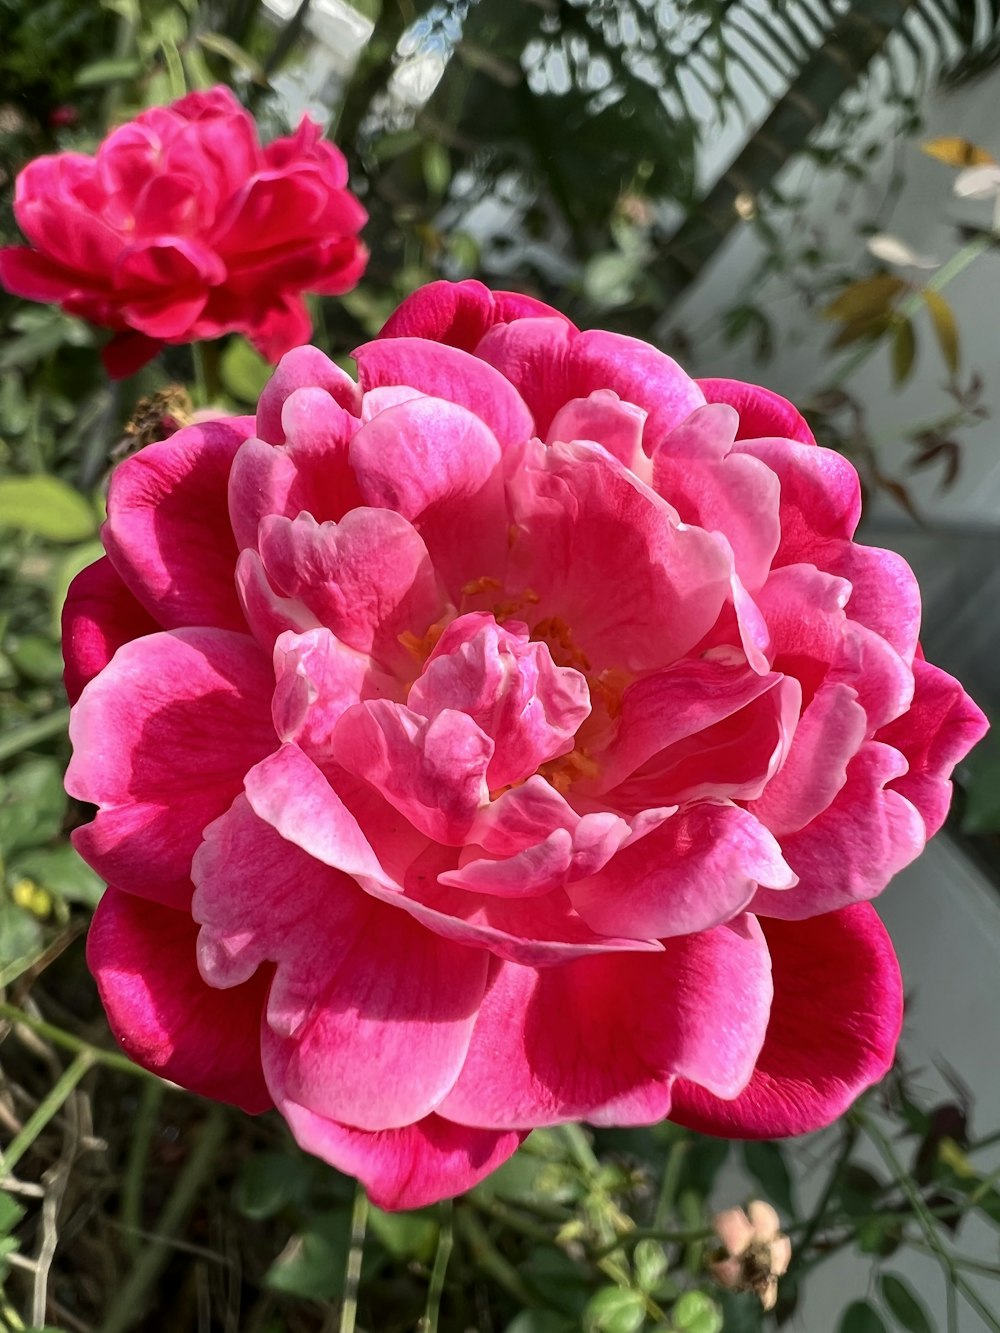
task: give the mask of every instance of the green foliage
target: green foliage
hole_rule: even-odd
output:
[[[887,1333],[886,1326],[877,1311],[868,1303],[864,1301],[855,1301],[845,1311],[838,1327],[838,1333]]]
[[[897,1276],[889,1273],[882,1273],[879,1278],[879,1286],[881,1295],[899,1327],[910,1333],[934,1333],[933,1326],[924,1306],[906,1282]]]

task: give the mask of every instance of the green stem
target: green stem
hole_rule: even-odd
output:
[[[890,1141],[878,1126],[864,1112],[854,1112],[853,1119],[866,1134],[892,1172],[906,1197],[923,1232],[927,1243],[940,1264],[947,1283],[951,1283],[979,1315],[985,1324],[995,1333],[1000,1333],[1000,1321],[993,1315],[975,1290],[960,1273],[937,1233],[934,1218],[920,1192],[898,1157]]]
[[[455,1210],[454,1217],[455,1228],[463,1241],[468,1247],[477,1266],[507,1292],[523,1308],[535,1308],[539,1303],[513,1266],[497,1250],[480,1220],[472,1209],[460,1204]]]
[[[205,1181],[213,1172],[216,1156],[225,1136],[226,1124],[225,1115],[217,1108],[211,1107],[195,1145],[155,1226],[156,1236],[141,1253],[101,1326],[100,1333],[124,1333],[137,1323],[143,1312],[147,1296],[155,1284],[167,1260],[172,1239],[182,1228]]]
[[[569,1149],[571,1155],[580,1167],[586,1179],[591,1180],[599,1173],[600,1165],[589,1140],[581,1125],[574,1123],[567,1123],[558,1127],[558,1131]]]
[[[60,1110],[81,1079],[95,1063],[92,1054],[82,1051],[73,1060],[37,1107],[2,1155],[0,1167],[5,1175],[13,1173],[24,1154],[30,1149],[38,1136],[49,1122]]]
[[[673,1208],[684,1160],[691,1146],[691,1139],[685,1138],[676,1141],[671,1147],[668,1154],[652,1225],[657,1229],[664,1228]]]
[[[159,1076],[134,1063],[125,1056],[95,1046],[49,1023],[34,1018],[15,1006],[5,1002],[0,1002],[0,1018],[15,1024],[20,1024],[66,1050],[86,1055],[94,1062],[121,1072],[160,1082]]]
[[[350,1245],[345,1274],[344,1293],[339,1326],[340,1333],[354,1333],[357,1314],[357,1302],[368,1217],[369,1201],[363,1186],[357,1184],[352,1212]]]
[[[815,1208],[807,1221],[803,1232],[796,1245],[792,1268],[804,1259],[809,1246],[822,1225],[832,1199],[839,1183],[841,1175],[855,1147],[859,1132],[857,1125],[848,1123],[845,1127],[844,1134],[840,1149],[822,1194]]]
[[[441,1205],[441,1217],[437,1248],[429,1285],[425,1313],[418,1327],[418,1333],[438,1333],[438,1327],[441,1302],[447,1270],[454,1242],[453,1216],[454,1208],[452,1200],[446,1200]]]
[[[64,733],[67,727],[70,713],[68,708],[64,708],[32,721],[10,729],[4,737],[0,739],[0,762],[4,762],[25,749]]]
[[[122,1185],[121,1222],[125,1235],[126,1246],[133,1257],[138,1249],[142,1222],[141,1205],[149,1151],[165,1086],[159,1082],[147,1082],[142,1087],[139,1106],[129,1148],[128,1157]]]

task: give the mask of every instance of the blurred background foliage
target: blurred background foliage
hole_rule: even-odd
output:
[[[67,832],[88,816],[62,793],[67,709],[60,679],[59,608],[72,575],[97,556],[104,484],[114,460],[191,405],[182,387],[196,381],[189,349],[173,348],[131,381],[108,383],[97,355],[104,335],[54,309],[0,296],[0,1024],[0,1121],[6,1142],[0,1198],[0,1329],[294,1333],[307,1330],[521,1333],[748,1332],[793,1321],[811,1270],[848,1248],[871,1261],[871,1284],[845,1306],[838,1333],[929,1332],[932,1318],[891,1262],[899,1250],[924,1250],[947,1284],[949,1330],[1000,1327],[976,1283],[1000,1270],[962,1257],[959,1242],[969,1220],[1000,1230],[996,1135],[972,1126],[970,1096],[956,1079],[945,1103],[924,1106],[903,1069],[837,1127],[801,1146],[724,1144],[667,1125],[636,1131],[542,1131],[498,1174],[456,1204],[393,1217],[368,1207],[351,1182],[296,1150],[279,1120],[228,1115],[137,1071],[113,1051],[83,959],[82,934],[103,886],[69,847]],[[376,332],[399,298],[428,279],[474,277],[548,298],[584,326],[602,324],[686,352],[669,312],[736,227],[752,227],[761,242],[759,270],[720,315],[723,338],[767,361],[781,344],[761,289],[770,274],[783,273],[832,333],[831,379],[809,412],[822,441],[854,456],[867,482],[914,510],[904,481],[884,473],[850,377],[872,355],[889,356],[899,386],[913,373],[916,311],[929,312],[947,399],[940,418],[912,433],[915,464],[955,477],[962,425],[982,419],[982,379],[965,363],[940,271],[929,277],[885,245],[877,213],[863,220],[847,255],[800,221],[808,190],[788,166],[898,189],[901,153],[886,154],[886,108],[895,138],[920,140],[922,99],[934,82],[977,79],[1000,62],[1000,0],[356,0],[0,0],[0,243],[19,239],[11,210],[16,173],[31,157],[58,150],[92,151],[111,125],[191,89],[229,82],[271,135],[288,131],[306,107],[330,125],[370,214],[371,269],[348,298],[313,300],[317,341],[339,359]],[[711,1279],[713,1210],[757,1194],[774,1203],[794,1248],[775,1309],[763,1311],[761,1255],[746,1267],[745,1292],[726,1291]],[[270,369],[243,340],[207,345],[194,406],[252,407]],[[968,795],[970,825],[987,836],[1000,827],[995,758]],[[992,226],[955,237],[960,265],[994,245]],[[974,145],[940,140],[935,155],[958,171]],[[711,178],[705,147],[731,142],[727,168]]]

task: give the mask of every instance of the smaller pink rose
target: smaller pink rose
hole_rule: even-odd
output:
[[[272,362],[308,339],[312,328],[302,293],[340,294],[353,288],[364,270],[368,253],[357,237],[368,215],[347,186],[347,163],[337,147],[321,138],[321,128],[305,116],[295,133],[262,147],[254,120],[227,88],[217,87],[150,110],[110,133],[93,157],[68,151],[35,159],[18,175],[14,214],[30,245],[0,249],[0,284],[15,295],[52,304],[117,333],[103,353],[109,373],[118,378],[136,371],[164,346],[241,332]]]

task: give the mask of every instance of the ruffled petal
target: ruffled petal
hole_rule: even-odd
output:
[[[750,917],[728,926],[667,942],[664,952],[625,959],[607,955],[540,970],[505,963],[495,970],[477,1021],[463,1072],[438,1110],[461,1123],[496,1128],[519,1128],[583,1117],[599,1123],[651,1123],[668,1113],[671,1082],[677,1075],[696,1079],[722,1096],[733,1096],[749,1081],[763,1040],[771,998],[770,966],[763,935]]]
[[[104,556],[80,572],[70,583],[62,613],[62,646],[65,663],[64,682],[70,703],[75,703],[86,684],[108,664],[119,647],[133,639],[158,631],[161,627],[131,594],[108,558]]]
[[[112,563],[136,599],[168,630],[196,624],[243,631],[245,623],[236,594],[234,576],[237,551],[228,520],[227,488],[230,469],[238,448],[253,430],[253,418],[226,418],[191,426],[123,461],[113,473],[108,500],[108,520],[103,530],[103,539]]]
[[[279,1095],[279,1106],[301,1147],[360,1180],[374,1205],[390,1211],[418,1208],[463,1193],[491,1173],[515,1151],[526,1135],[515,1131],[491,1131],[460,1126],[435,1114],[405,1128],[371,1133],[354,1129],[319,1116]]]
[[[735,1138],[771,1138],[810,1132],[825,1127],[843,1114],[863,1091],[884,1076],[892,1063],[903,1017],[902,983],[891,941],[872,907],[861,904],[795,923],[764,920],[762,924],[771,956],[774,996],[766,1037],[749,1084],[733,1099],[722,1100],[685,1078],[675,1082],[671,1118],[700,1132]]]
[[[245,771],[276,745],[269,707],[273,678],[270,663],[249,637],[222,630],[189,629],[151,635],[123,645],[108,666],[86,687],[71,714],[70,735],[74,750],[65,781],[71,795],[100,807],[94,821],[74,832],[74,846],[103,878],[136,893],[182,909],[190,901],[190,864],[205,825],[227,808],[242,787]]]
[[[204,1096],[234,1104],[251,1113],[262,1112],[272,1105],[261,1067],[260,1024],[270,978],[267,971],[225,992],[209,987],[200,975],[196,963],[197,927],[189,915],[109,887],[95,912],[87,942],[88,964],[95,977],[111,1028],[128,1055],[143,1067]]]

